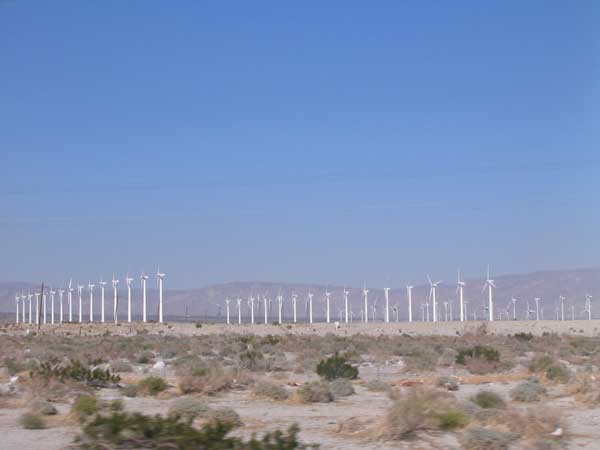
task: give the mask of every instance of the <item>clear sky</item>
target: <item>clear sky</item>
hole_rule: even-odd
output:
[[[257,2],[4,0],[0,6],[0,280],[62,282],[70,277],[81,280],[160,268],[168,274],[167,287],[190,287],[235,280],[393,285],[424,282],[426,271],[436,278],[453,279],[459,265],[468,276],[481,276],[488,262],[496,274],[600,265],[600,213],[597,200],[600,182],[600,1],[400,1]]]

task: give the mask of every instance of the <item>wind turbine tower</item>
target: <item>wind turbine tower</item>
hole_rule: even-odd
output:
[[[364,316],[363,314],[364,323],[368,323],[368,294],[369,290],[366,287],[366,283],[364,283],[363,291],[364,301]]]
[[[331,294],[327,289],[325,294],[326,298],[326,322],[329,323],[330,323],[330,298]]]
[[[278,323],[281,324],[282,324],[283,305],[283,301],[284,299],[280,292],[277,298],[278,306]]]
[[[239,296],[236,301],[237,301],[238,317],[238,324],[240,325],[242,324],[241,313],[241,306],[242,300]]]
[[[51,286],[50,290],[51,308],[51,324],[54,324],[55,322],[54,306],[54,302],[56,291],[53,290]]]
[[[82,323],[82,293],[84,286],[78,284],[78,293],[79,313],[79,323]]]
[[[113,311],[114,323],[117,324],[118,322],[118,314],[117,310],[118,306],[118,293],[117,286],[119,282],[119,280],[115,278],[114,274],[112,279],[113,295]]]
[[[147,322],[147,291],[146,289],[147,281],[149,277],[147,276],[142,272],[142,274],[140,278],[141,279],[142,287],[142,319],[144,323]]]
[[[230,323],[230,299],[226,298],[225,302],[226,304],[226,322],[228,326]]]
[[[437,310],[436,291],[437,288],[442,281],[440,280],[434,283],[431,279],[429,275],[427,275],[427,278],[429,282],[430,286],[430,298],[432,302],[433,316],[433,322],[437,322],[438,320]],[[429,304],[427,304],[428,308]],[[429,313],[428,316],[429,318]]]
[[[91,324],[93,321],[93,290],[95,286],[95,285],[90,282],[89,282],[88,286],[90,293],[90,307],[89,320]]]
[[[33,293],[32,295],[29,291],[28,295],[29,311],[29,324],[32,324],[32,301]]]
[[[489,322],[494,320],[493,288],[497,288],[493,281],[490,277],[490,268],[488,264],[487,270],[487,274],[486,281],[483,288],[483,292],[487,287],[488,291],[488,302]]]
[[[99,284],[101,288],[101,323],[105,323],[105,287],[107,283],[107,282],[103,281],[101,277]]]
[[[39,325],[40,318],[40,314],[39,309],[40,305],[39,303],[40,293],[35,293],[36,301],[36,325]]]
[[[408,285],[406,286],[408,301],[408,318],[409,322],[413,322],[412,293],[413,287],[412,285]]]
[[[72,313],[72,295],[74,288],[73,290],[72,283],[72,278],[69,282],[68,289],[68,300],[69,318],[69,322],[73,322]],[[36,300],[36,310],[37,308],[37,298]],[[37,316],[37,311],[36,314]]]
[[[160,272],[160,268],[157,271],[157,276],[159,292],[159,323],[163,323],[163,311],[164,313],[163,304],[163,285],[166,274]]]
[[[564,309],[564,302],[566,299],[567,298],[561,295],[559,298],[561,307],[561,321],[563,321],[565,320]]]
[[[132,298],[131,300],[132,286],[133,278],[130,278],[127,272],[126,276],[126,280],[125,278],[127,288],[128,306],[128,322],[131,323],[132,319]]]
[[[21,297],[17,294],[15,295],[16,309],[16,324],[19,324],[19,315],[20,307],[19,302]]]
[[[345,323],[348,323],[349,321],[349,312],[348,297],[350,292],[344,286],[344,291],[345,309]]]
[[[313,298],[314,294],[313,293],[309,291],[308,295],[309,305],[309,323],[312,324],[313,322]]]
[[[536,321],[539,321],[540,319],[540,312],[539,303],[541,299],[539,297],[535,297],[534,300],[536,304]]]
[[[292,293],[293,312],[293,323],[297,323],[297,297],[298,297],[296,293]]]
[[[251,295],[249,299],[250,310],[251,314],[251,323],[253,326],[255,322],[254,313],[254,306],[255,298]]]
[[[265,325],[268,324],[268,300],[265,294],[264,296],[263,294],[264,317],[264,323]]]
[[[64,294],[65,290],[60,288],[58,292],[59,294],[60,312],[59,321],[62,325],[64,317],[63,310],[63,302]],[[31,307],[30,309],[30,317],[31,315]],[[30,302],[31,304],[31,300],[30,298]]]
[[[390,289],[391,288],[388,287],[384,288],[385,304],[385,322],[388,323],[390,322],[389,315],[389,293]]]
[[[464,308],[464,288],[467,284],[465,282],[461,280],[461,273],[459,268],[458,270],[457,287],[457,291],[459,295],[460,316],[460,320],[462,323],[465,319]]]
[[[516,320],[516,303],[518,300],[517,298],[513,297],[512,296],[513,310],[513,320]]]

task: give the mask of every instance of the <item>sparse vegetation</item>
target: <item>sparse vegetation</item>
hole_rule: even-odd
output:
[[[352,384],[349,380],[341,378],[343,379],[339,379],[333,380],[330,384],[330,389],[334,397],[335,398],[346,397],[355,394],[354,388]]]
[[[481,427],[475,427],[466,431],[460,438],[463,450],[507,450],[516,437],[513,433],[500,431],[494,429]]]
[[[54,365],[48,362],[40,364],[38,368],[32,370],[29,375],[33,378],[39,378],[48,381],[51,379],[56,379],[62,382],[67,380],[71,380],[84,383],[91,386],[98,387],[106,387],[117,384],[120,380],[120,376],[111,373],[109,369],[91,368],[84,365],[78,360],[72,360],[66,365]]]
[[[38,430],[46,428],[46,424],[44,420],[41,415],[29,412],[22,414],[19,419],[19,423],[24,429],[33,430]]]
[[[495,392],[489,391],[484,390],[477,393],[475,396],[471,397],[471,401],[480,407],[484,409],[490,409],[505,408],[506,404],[502,397]]]
[[[268,381],[261,381],[256,383],[253,389],[254,395],[261,397],[268,398],[279,401],[288,399],[290,395],[288,391],[284,387]]]
[[[98,401],[95,396],[87,395],[83,395],[76,398],[72,406],[71,410],[77,417],[80,421],[84,421],[91,416],[97,413],[99,409]]]
[[[451,376],[443,376],[438,378],[436,383],[438,386],[443,388],[449,391],[455,391],[459,390],[459,381],[457,377]]]
[[[340,378],[350,379],[350,380],[358,378],[358,369],[355,368],[348,364],[346,358],[336,353],[336,354],[326,359],[320,361],[316,370],[318,375],[324,379],[329,381]]]
[[[45,415],[56,415],[57,411],[56,407],[51,403],[47,401],[37,399],[39,400],[33,400],[28,406],[28,408],[31,413],[44,416]]]
[[[312,382],[303,384],[296,392],[296,396],[301,402],[308,403],[318,403],[316,402],[325,403],[334,401],[334,396],[331,391],[329,383],[321,381],[322,382]]]
[[[510,395],[513,400],[521,402],[536,402],[540,400],[542,396],[546,393],[546,389],[536,381],[531,380],[520,384],[514,388],[510,391]]]
[[[138,392],[145,393],[149,395],[154,396],[167,389],[168,386],[166,382],[163,378],[155,376],[150,376],[140,381],[138,385]]]
[[[188,419],[192,419],[206,415],[210,409],[206,402],[200,399],[192,397],[182,397],[175,400],[171,405],[169,409],[169,414],[183,417]]]

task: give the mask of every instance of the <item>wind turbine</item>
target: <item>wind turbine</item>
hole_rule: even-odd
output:
[[[516,302],[519,300],[513,296],[511,300],[513,305],[513,320],[516,320]]]
[[[406,286],[408,301],[408,318],[409,322],[413,322],[412,300],[412,293],[413,287],[412,285],[408,285]]]
[[[448,301],[444,301],[446,302],[443,302],[444,308],[444,318],[447,323],[449,319]]]
[[[496,288],[496,285],[494,284],[494,280],[490,278],[490,268],[488,264],[487,269],[487,274],[485,283],[482,290],[482,294],[488,288],[488,303],[489,321],[494,321],[494,317],[493,288]]]
[[[264,323],[265,325],[268,324],[268,300],[265,294],[264,296],[263,294],[264,317]]]
[[[277,297],[278,307],[278,323],[281,324],[282,324],[283,304],[284,297],[281,295],[281,291],[280,291]]]
[[[457,285],[457,293],[459,294],[460,312],[460,320],[462,323],[465,319],[464,308],[464,288],[467,284],[465,282],[461,280],[461,272],[459,268],[458,270]]]
[[[42,299],[43,319],[43,324],[46,324],[47,322],[47,294],[48,293],[44,292],[42,294]]]
[[[350,293],[351,292],[347,290],[345,286],[344,287],[344,292],[343,290],[344,295],[345,307],[345,323],[348,323],[349,321],[349,310],[348,297]]]
[[[32,324],[32,300],[33,294],[30,293],[32,292],[29,292],[27,297],[28,297],[29,315],[29,324]]]
[[[588,320],[592,320],[592,306],[591,304],[592,296],[588,294],[587,296],[586,294],[586,311],[588,315]]]
[[[78,288],[77,286],[78,292],[79,312],[79,323],[82,323],[82,292],[85,286],[78,284]]]
[[[388,323],[390,322],[389,315],[389,293],[390,289],[391,288],[388,287],[384,288],[385,304],[385,322]]]
[[[238,297],[236,301],[237,301],[238,317],[238,324],[240,325],[242,324],[241,311],[241,305],[242,301],[241,297]]]
[[[433,322],[437,322],[438,320],[437,311],[436,290],[439,285],[442,281],[440,280],[434,283],[431,279],[429,275],[427,273],[427,278],[429,282],[430,286],[430,299],[432,300],[433,316]],[[427,308],[429,306],[428,302],[427,304]]]
[[[293,312],[293,323],[297,323],[297,297],[298,297],[296,293],[292,293]]]
[[[248,301],[249,303],[251,315],[251,323],[253,326],[255,322],[254,313],[254,306],[255,298],[251,295]]]
[[[68,287],[68,300],[69,316],[69,320],[70,324],[73,320],[72,315],[72,294],[74,289],[72,286],[72,279],[70,279]],[[37,310],[37,297],[36,299],[36,312]],[[37,311],[36,314],[37,316]]]
[[[101,323],[105,323],[105,287],[107,283],[107,282],[103,281],[102,276],[99,284],[101,288]]]
[[[309,323],[312,324],[313,322],[313,298],[314,294],[309,290],[308,294],[308,298],[309,316]]]
[[[561,295],[559,298],[561,306],[560,305],[561,311],[561,321],[563,321],[565,320],[564,313],[564,302],[566,299],[567,298]]]
[[[144,272],[142,272],[142,274],[140,278],[141,279],[142,289],[142,319],[144,323],[147,322],[147,293],[146,289],[147,281],[149,277],[144,274]]]
[[[20,307],[19,302],[21,297],[20,297],[17,292],[15,295],[16,309],[16,324],[19,324],[19,315]]]
[[[21,321],[22,323],[26,323],[26,314],[25,310],[26,306],[26,296],[23,291],[21,294],[21,304],[22,308]]]
[[[225,301],[226,305],[226,322],[229,326],[230,322],[230,299],[228,298],[227,297]]]
[[[40,319],[40,310],[39,312],[40,305],[39,303],[40,293],[35,293],[36,301],[36,325],[39,325]]]
[[[90,294],[90,311],[89,318],[91,324],[93,321],[93,290],[95,286],[95,285],[90,282],[89,282],[88,286]]]
[[[541,298],[538,297],[534,298],[534,299],[536,306],[536,321],[539,321],[540,319],[540,312],[539,303],[541,299]]]
[[[51,286],[50,289],[51,307],[51,324],[53,324],[55,323],[54,304],[54,300],[56,292],[56,290],[55,292]]]
[[[398,305],[397,303],[393,306],[392,307],[392,311],[394,319],[396,323],[399,321],[398,314]]]
[[[325,293],[326,299],[326,322],[329,323],[330,323],[330,298],[331,294],[328,290],[328,287]]]
[[[464,317],[465,321],[468,321],[468,314],[467,310],[469,302],[465,300],[464,303]]]
[[[65,289],[59,289],[58,291],[59,295],[60,311],[59,321],[62,325],[64,317],[63,310],[63,301]],[[30,308],[30,317],[31,315],[31,306]],[[31,300],[30,298],[30,302],[31,304]]]
[[[366,282],[365,282],[363,287],[364,305],[364,315],[363,315],[365,324],[366,323],[368,323],[368,294],[369,290],[366,287]]]
[[[118,293],[117,286],[119,282],[119,280],[115,278],[115,275],[113,274],[112,282],[113,292],[113,311],[114,323],[117,324],[118,322]]]
[[[132,319],[132,298],[131,300],[132,286],[133,278],[129,278],[128,272],[125,279],[127,288],[128,308],[128,322],[131,323]]]
[[[163,285],[166,274],[160,272],[160,269],[158,269],[156,274],[158,283],[159,293],[159,323],[163,323]]]

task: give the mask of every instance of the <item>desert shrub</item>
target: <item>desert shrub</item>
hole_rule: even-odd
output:
[[[149,351],[143,351],[136,356],[136,362],[139,364],[150,364],[154,362],[154,358],[155,356],[153,352]]]
[[[459,388],[459,380],[457,377],[451,376],[442,376],[437,379],[436,383],[438,386],[443,388],[449,391],[457,391]]]
[[[530,372],[536,373],[540,372],[544,372],[555,363],[554,359],[552,356],[545,354],[539,355],[534,356],[530,362],[528,368]]]
[[[111,367],[114,372],[126,373],[130,373],[133,372],[133,366],[129,363],[125,361],[115,361],[111,363]]]
[[[179,388],[184,394],[191,393],[201,393],[211,395],[229,389],[233,384],[234,378],[233,374],[230,370],[226,370],[219,365],[213,365],[209,366],[185,371],[180,375],[178,382]]]
[[[82,433],[77,440],[77,446],[85,450],[93,450],[119,448],[124,449],[143,448],[149,450],[156,450],[168,448],[174,450],[188,450],[192,449],[215,450],[229,449],[234,450],[298,450],[312,448],[299,442],[297,437],[299,430],[296,426],[290,427],[287,432],[276,431],[272,433],[267,433],[260,439],[252,437],[249,441],[245,441],[241,438],[227,436],[234,426],[226,423],[209,423],[199,429],[194,427],[189,421],[177,416],[147,416],[140,414],[115,413],[109,416],[98,416],[83,427]]]
[[[570,370],[563,364],[557,363],[548,367],[545,372],[547,378],[550,380],[562,383],[568,382],[571,376]]]
[[[169,414],[193,419],[197,417],[201,417],[207,414],[210,409],[206,402],[200,399],[192,397],[183,397],[175,400],[171,405],[169,409]]]
[[[336,354],[318,363],[316,371],[318,375],[326,380],[330,381],[338,378],[355,379],[358,377],[358,370],[347,363],[345,357]]]
[[[391,390],[391,386],[383,381],[379,380],[380,379],[376,379],[374,380],[370,380],[366,385],[367,390],[375,392],[386,392]]]
[[[139,389],[138,385],[134,384],[124,386],[121,390],[121,393],[126,397],[131,397],[129,398],[137,397],[138,393],[139,393]]]
[[[92,369],[84,365],[78,360],[71,360],[68,365],[54,365],[50,363],[41,363],[39,367],[29,372],[32,378],[38,378],[48,382],[51,379],[56,379],[62,382],[67,380],[71,380],[84,383],[91,386],[98,387],[107,387],[116,384],[120,381],[120,377],[112,373],[107,369],[96,368]]]
[[[260,381],[254,386],[253,391],[254,395],[261,397],[269,398],[275,400],[285,400],[289,397],[289,393],[284,387],[268,381]]]
[[[72,406],[71,411],[77,416],[80,421],[84,421],[91,416],[97,413],[99,409],[98,401],[95,396],[83,395],[76,398]]]
[[[496,349],[492,347],[476,345],[476,346],[460,349],[457,354],[456,359],[456,363],[462,365],[466,365],[468,359],[481,359],[492,362],[496,362],[500,360],[500,352]]]
[[[532,333],[520,332],[514,334],[514,338],[520,341],[528,342],[532,340],[534,338],[533,337]]]
[[[479,392],[474,396],[470,400],[477,405],[482,408],[486,409],[497,408],[501,408],[505,407],[505,402],[501,396],[494,392],[485,390]]]
[[[139,387],[139,391],[147,394],[153,396],[167,389],[168,386],[166,382],[163,378],[155,376],[149,376],[139,382],[138,387]]]
[[[392,404],[385,417],[381,434],[392,439],[404,439],[418,431],[460,428],[466,425],[470,421],[469,417],[457,404],[453,396],[445,392],[431,389],[413,389],[408,392],[396,395]]]
[[[19,424],[25,429],[32,430],[38,430],[46,428],[46,424],[43,418],[39,415],[31,412],[27,412],[20,416],[19,420]]]
[[[513,433],[498,431],[490,428],[476,427],[468,430],[461,436],[460,441],[464,450],[507,450],[516,437]]]
[[[539,401],[546,392],[546,390],[543,386],[536,382],[532,381],[527,381],[520,384],[514,388],[510,391],[510,395],[513,400],[523,402],[532,402]]]
[[[210,409],[204,414],[203,418],[206,419],[207,423],[214,424],[225,424],[232,427],[238,427],[243,425],[242,421],[238,413],[234,409],[225,407],[227,408]]]
[[[51,403],[47,401],[43,400],[33,400],[28,406],[29,411],[34,414],[41,415],[56,415],[57,411],[56,407]]]
[[[349,380],[341,378],[343,379],[339,379],[333,380],[330,384],[330,389],[335,399],[336,398],[350,396],[356,393],[352,384]]]
[[[110,411],[116,412],[123,411],[124,409],[124,404],[122,400],[120,399],[115,399],[111,401],[110,401],[107,406]]]
[[[312,382],[304,384],[297,389],[296,395],[299,400],[305,403],[315,403],[319,402],[324,403],[333,401],[334,399],[333,393],[331,392],[329,383],[325,382]]]

